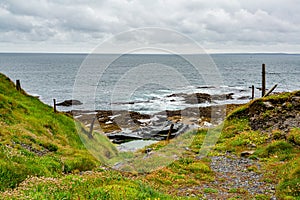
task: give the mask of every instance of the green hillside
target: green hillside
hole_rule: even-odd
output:
[[[15,89],[15,85],[6,77],[0,73],[0,190],[7,188],[12,188],[29,176],[38,176],[55,177],[59,176],[63,173],[69,173],[73,171],[82,171],[89,170],[95,167],[99,164],[86,150],[82,143],[75,127],[75,124],[72,118],[62,113],[54,113],[52,108],[42,103],[36,98],[26,94],[24,91],[20,92]]]
[[[0,73],[0,199],[125,199],[131,199],[135,198],[144,199],[148,197],[157,197],[163,199],[172,199],[167,195],[161,194],[155,191],[141,182],[128,179],[121,174],[110,170],[104,170],[100,161],[93,156],[86,149],[82,142],[89,142],[89,145],[93,145],[91,149],[93,153],[104,155],[108,150],[110,154],[116,154],[116,150],[106,137],[99,135],[89,138],[87,132],[79,122],[75,122],[72,117],[64,113],[54,113],[53,108],[44,104],[38,99],[27,94],[23,91],[17,91],[13,82],[8,78]]]

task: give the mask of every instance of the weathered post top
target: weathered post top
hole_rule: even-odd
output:
[[[265,69],[265,64],[262,64],[262,98],[265,94],[266,88],[266,84]]]

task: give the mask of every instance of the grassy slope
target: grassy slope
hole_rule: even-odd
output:
[[[297,152],[300,145],[300,136],[299,127],[290,126],[288,132],[276,128],[274,129],[272,125],[269,129],[259,130],[253,130],[251,129],[249,116],[251,112],[250,109],[255,109],[262,112],[259,117],[263,116],[270,121],[279,114],[284,112],[286,116],[292,117],[292,118],[297,116],[289,116],[288,110],[294,110],[293,106],[289,107],[285,109],[281,110],[276,106],[274,108],[261,110],[259,107],[263,107],[263,102],[272,102],[274,105],[279,104],[290,104],[290,99],[296,95],[299,97],[300,91],[296,91],[292,93],[285,93],[274,95],[256,100],[249,103],[240,107],[233,112],[229,115],[224,123],[224,126],[221,137],[218,142],[221,145],[217,145],[216,150],[221,150],[225,149],[228,151],[232,151],[238,154],[239,153],[244,150],[246,150],[249,145],[254,144],[257,146],[256,150],[253,156],[256,156],[260,158],[267,158],[277,153],[282,153],[280,148],[277,149],[267,148],[270,145],[274,145],[274,143],[285,143]],[[277,158],[282,160],[283,162],[285,159],[289,160],[289,157],[285,157],[281,158]],[[264,152],[269,150],[273,150],[276,152]],[[274,126],[276,123],[274,121]],[[287,156],[289,155],[287,151]]]
[[[98,135],[91,140],[83,133],[78,130],[84,131],[80,124],[74,122],[72,118],[62,113],[54,113],[52,108],[42,103],[36,98],[26,94],[24,91],[19,92],[15,89],[15,85],[5,76],[0,73],[0,193],[0,199],[60,199],[64,198],[69,199],[80,198],[118,199],[130,198],[137,196],[144,198],[154,196],[165,198],[168,196],[156,192],[139,181],[133,181],[125,178],[119,173],[110,171],[106,172],[101,172],[101,163],[90,154],[86,149],[81,140],[90,141],[90,144],[99,144]],[[106,144],[106,148],[111,152],[115,151],[114,147],[102,138],[102,143]],[[94,170],[93,175],[88,174],[81,176],[78,171]],[[104,150],[95,147],[91,150],[98,152]],[[80,127],[77,131],[76,126]]]
[[[222,126],[222,133],[217,143],[209,155],[226,155],[226,151],[237,155],[246,150],[254,150],[254,154],[249,157],[259,161],[263,167],[258,173],[264,173],[263,181],[276,184],[276,195],[278,199],[300,199],[300,127],[290,127],[290,132],[285,132],[281,130],[252,130],[250,126],[249,109],[258,104],[262,105],[262,102],[271,101],[274,105],[279,104],[281,105],[286,102],[288,110],[294,110],[290,101],[293,96],[299,96],[300,90],[292,93],[285,93],[271,96],[253,101],[238,108],[229,115]],[[200,149],[206,134],[206,130],[200,130],[194,134],[194,139],[190,146],[191,151],[170,165],[156,172],[149,174],[144,177],[150,185],[156,188],[160,188],[167,192],[178,195],[182,195],[179,188],[187,187],[191,190],[183,190],[201,197],[203,193],[214,191],[217,192],[219,188],[211,188],[211,191],[206,191],[198,188],[201,183],[206,183],[216,178],[214,173],[209,169],[209,157],[201,160],[197,160],[197,154]],[[269,195],[258,195],[254,197],[243,190],[234,193],[232,199],[238,199],[242,197],[244,199],[270,199]],[[277,105],[272,110],[268,110],[261,114],[264,116],[275,115],[279,112],[289,114],[287,110],[279,111]],[[161,142],[151,146],[155,149],[160,149],[165,145]],[[194,186],[198,190],[192,190]]]
[[[160,169],[148,174],[129,174],[106,170],[94,169],[94,172],[81,175],[72,174],[68,175],[61,175],[64,165],[64,171],[85,170],[79,168],[85,166],[83,159],[89,159],[88,162],[93,163],[89,168],[94,167],[97,163],[92,157],[88,156],[76,133],[73,121],[68,117],[62,114],[54,114],[51,108],[41,103],[36,99],[32,97],[21,95],[13,89],[14,85],[0,75],[0,125],[1,129],[0,136],[1,140],[0,161],[1,185],[2,189],[8,187],[13,187],[18,183],[25,179],[28,174],[34,175],[25,180],[15,190],[8,190],[0,194],[3,198],[12,199],[63,199],[161,199],[182,199],[178,195],[194,194],[198,197],[207,192],[215,192],[219,188],[214,188],[195,191],[191,188],[196,188],[203,183],[215,180],[215,174],[209,167],[210,158],[197,159],[197,154],[205,137],[206,130],[201,130],[189,133],[188,137],[194,137],[189,150],[181,154],[178,160]],[[242,151],[248,149],[250,144],[256,144],[255,154],[250,157],[260,160],[264,171],[268,171],[264,176],[265,181],[277,183],[277,198],[282,199],[299,199],[300,185],[300,152],[299,148],[300,140],[299,128],[293,128],[285,139],[276,136],[282,133],[274,132],[270,133],[258,131],[253,131],[249,125],[248,109],[254,103],[250,103],[239,108],[230,115],[224,123],[222,134],[211,155],[222,154],[228,151],[238,154]],[[38,156],[24,148],[21,144],[29,144],[40,151],[47,147],[51,152],[43,156]],[[265,101],[272,99],[285,101],[295,94],[288,93],[257,100],[258,101]],[[161,142],[152,146],[155,151],[163,148],[169,143]],[[259,195],[259,199],[268,199],[268,197]],[[179,138],[180,143],[184,140],[184,136]],[[176,147],[176,139],[171,141]],[[246,198],[247,194],[238,194]]]
[[[8,187],[12,188],[25,179],[29,175],[58,176],[64,172],[67,173],[76,170],[82,171],[91,169],[97,165],[97,161],[86,151],[77,133],[74,121],[69,117],[61,113],[54,113],[52,108],[42,103],[36,98],[20,92],[16,91],[14,84],[6,77],[0,74],[0,191]]]
[[[225,122],[221,137],[218,142],[213,153],[221,153],[227,151],[235,153],[239,155],[242,151],[249,150],[254,146],[256,146],[254,153],[250,158],[259,160],[264,167],[264,180],[267,182],[272,182],[276,184],[276,196],[280,199],[300,199],[300,127],[291,127],[288,132],[279,129],[271,130],[252,130],[250,126],[249,110],[255,106],[255,109],[259,109],[260,105],[264,102],[271,102],[275,105],[282,105],[284,103],[288,105],[286,109],[280,110],[278,106],[266,110],[262,113],[260,115],[264,117],[268,117],[268,120],[271,120],[279,114],[285,113],[289,115],[289,110],[294,110],[293,106],[290,102],[293,96],[299,96],[300,91],[296,91],[292,93],[285,93],[274,95],[264,98],[258,99],[240,107],[228,116]]]

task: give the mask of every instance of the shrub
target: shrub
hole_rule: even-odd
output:
[[[300,146],[300,128],[292,128],[287,137],[288,141]]]
[[[27,175],[28,174],[27,169],[25,166],[18,164],[9,163],[1,162],[1,159],[0,161],[0,191],[2,191],[6,189],[7,188],[14,188],[21,182],[26,179]]]
[[[70,159],[66,159],[64,162],[64,172],[66,173],[70,173],[76,171],[85,171],[93,169],[95,166],[96,168],[96,164],[94,160],[87,158],[81,157],[77,155],[78,156],[74,156],[74,158]]]
[[[254,153],[260,157],[268,157],[275,154],[288,154],[292,153],[293,147],[291,144],[285,141],[275,141],[265,147],[259,149]]]

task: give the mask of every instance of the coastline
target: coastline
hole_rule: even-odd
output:
[[[158,141],[165,140],[168,134],[171,124],[174,125],[170,139],[171,139],[189,130],[195,129],[212,127],[222,122],[220,121],[212,120],[212,117],[217,118],[221,120],[233,110],[243,104],[228,104],[226,105],[215,105],[204,107],[190,107],[180,110],[167,110],[151,114],[143,114],[135,111],[119,110],[74,110],[67,112],[70,114],[77,120],[79,120],[87,129],[91,129],[91,126],[93,126],[92,130],[97,133],[106,135],[113,143],[120,144],[135,140],[154,140]]]

